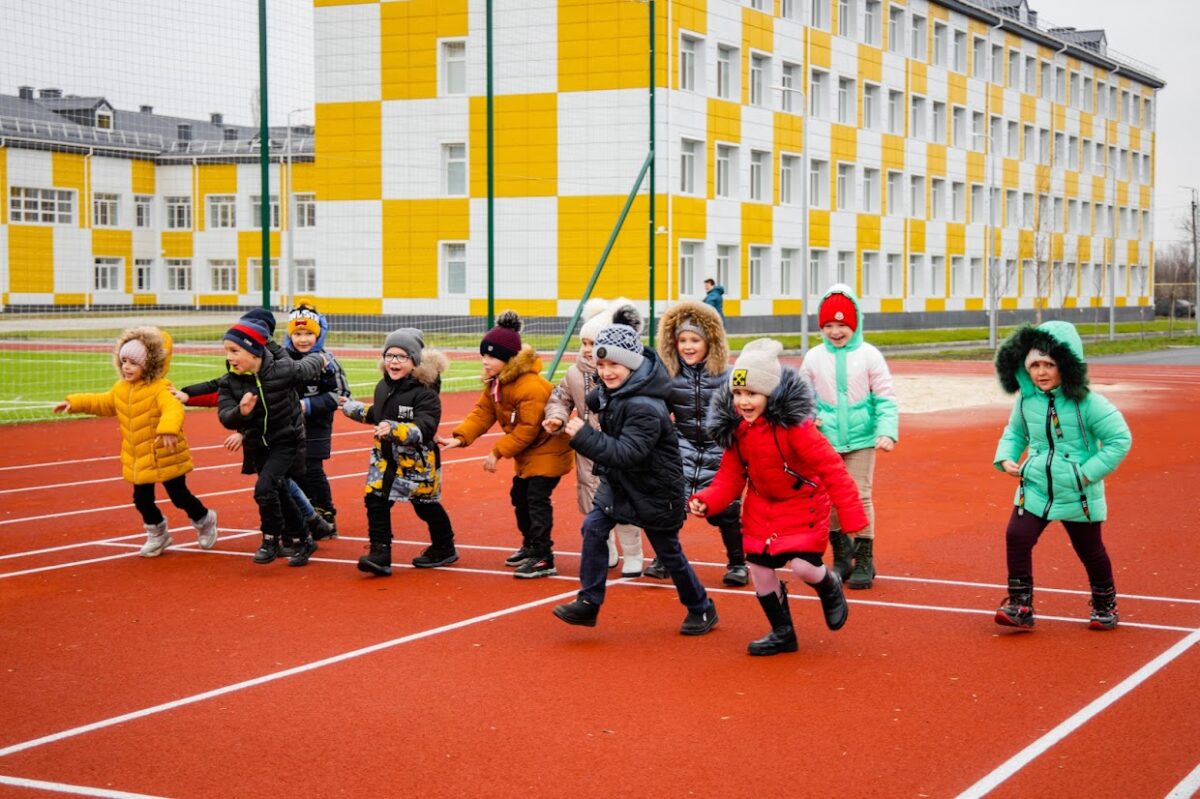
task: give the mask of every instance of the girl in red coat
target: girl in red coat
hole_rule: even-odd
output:
[[[730,381],[715,392],[709,411],[708,432],[726,450],[712,485],[690,498],[689,510],[700,517],[720,512],[746,492],[742,510],[743,544],[758,600],[771,625],[771,633],[748,644],[750,655],[771,655],[798,650],[785,587],[775,570],[785,566],[817,591],[829,630],[841,629],[849,612],[839,576],[824,566],[821,558],[829,542],[830,507],[836,508],[845,531],[859,531],[869,524],[854,484],[841,459],[815,425],[813,390],[794,370],[781,367],[778,358],[783,346],[773,339],[758,339],[746,345],[730,373]]]

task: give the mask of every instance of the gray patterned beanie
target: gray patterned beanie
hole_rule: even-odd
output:
[[[644,361],[642,342],[634,328],[624,324],[612,324],[600,330],[596,337],[594,355],[597,360],[608,360],[625,366],[632,371],[638,369]]]
[[[401,328],[394,331],[387,336],[382,352],[386,353],[388,349],[396,346],[409,355],[414,367],[420,366],[421,354],[424,347],[423,334],[418,328]]]

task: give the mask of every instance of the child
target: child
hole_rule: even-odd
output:
[[[285,532],[297,539],[294,552],[288,559],[289,566],[305,566],[317,546],[311,533],[302,529],[303,522],[292,502],[281,496],[287,478],[302,479],[304,467],[304,429],[296,394],[297,387],[316,379],[327,363],[325,353],[311,353],[298,361],[276,356],[265,347],[271,335],[264,323],[243,317],[224,335],[223,346],[230,370],[219,382],[218,414],[223,426],[244,434],[245,458],[258,475],[253,496],[259,508],[262,543],[254,556],[254,563],[269,564],[280,554],[280,538]]]
[[[583,521],[580,572],[581,589],[575,601],[554,607],[554,614],[569,625],[594,626],[606,594],[606,539],[616,523],[642,526],[657,556],[669,571],[681,602],[689,610],[679,630],[682,635],[704,635],[718,623],[718,613],[681,548],[678,534],[685,518],[682,466],[677,439],[666,402],[670,384],[665,370],[652,349],[643,346],[635,328],[641,322],[626,309],[617,310],[612,324],[597,333],[595,354],[601,386],[589,394],[586,402],[593,413],[602,412],[598,430],[577,416],[564,426],[573,448],[593,461],[601,480],[592,509]]]
[[[120,337],[114,351],[114,363],[121,378],[107,392],[100,394],[73,394],[54,406],[54,413],[73,412],[117,417],[122,434],[121,457],[123,478],[133,485],[133,503],[143,518],[147,540],[138,553],[144,558],[156,557],[173,543],[166,520],[155,502],[155,484],[161,481],[173,505],[187,514],[197,532],[199,546],[206,550],[212,549],[218,538],[217,513],[208,509],[186,486],[186,475],[193,467],[186,439],[183,433],[184,408],[174,396],[166,376],[171,358],[172,340],[166,332],[153,327],[140,327],[127,330]]]
[[[552,394],[546,406],[543,428],[552,433],[560,432],[574,411],[595,429],[601,428],[599,415],[590,412],[586,404],[586,395],[598,385],[593,354],[596,334],[607,324],[611,324],[614,309],[623,307],[634,308],[627,301],[617,300],[611,308],[604,300],[594,299],[585,304],[584,313],[585,322],[580,329],[580,350],[578,356]],[[644,562],[641,531],[633,525],[617,524],[613,535],[608,538],[608,565],[610,569],[617,565],[618,556],[615,538],[619,538],[624,560],[621,573],[622,578],[633,578],[641,576]],[[600,482],[599,478],[593,471],[593,463],[585,456],[576,451],[575,456],[578,504],[581,512],[585,515],[591,511],[595,494]]]
[[[757,598],[772,628],[771,632],[747,645],[750,655],[764,656],[797,651],[797,641],[784,586],[774,570],[786,566],[818,593],[828,629],[839,630],[849,615],[840,577],[821,563],[828,542],[830,507],[836,507],[847,529],[857,530],[867,526],[867,518],[845,465],[811,420],[814,408],[812,389],[795,371],[781,367],[778,358],[783,346],[773,339],[758,339],[747,344],[730,373],[730,380],[713,396],[709,432],[726,449],[713,484],[690,499],[689,510],[698,515],[719,513],[746,491],[743,507],[744,545]]]
[[[1089,628],[1096,630],[1112,630],[1119,622],[1111,562],[1102,539],[1101,528],[1107,514],[1103,479],[1115,470],[1131,448],[1131,433],[1121,413],[1105,398],[1089,389],[1082,342],[1073,325],[1062,321],[1048,321],[1035,328],[1023,325],[1000,347],[995,361],[1002,388],[1019,396],[993,458],[995,467],[1020,480],[1006,533],[1008,597],[995,614],[996,623],[1028,630],[1034,626],[1032,550],[1049,521],[1061,520],[1088,575],[1092,595]]]
[[[668,406],[673,416],[683,463],[686,499],[709,485],[721,463],[723,449],[708,434],[705,428],[707,412],[713,393],[728,381],[728,345],[721,317],[706,304],[682,301],[663,314],[658,343],[658,352],[671,378]],[[727,557],[727,570],[722,578],[726,586],[745,586],[749,578],[742,546],[741,514],[740,501],[734,500],[724,512],[707,518],[708,523],[719,529]],[[667,574],[656,560],[647,571],[648,576],[662,578]]]
[[[513,458],[515,471],[510,494],[522,540],[521,547],[506,559],[505,566],[516,568],[514,577],[525,579],[540,578],[556,574],[552,542],[553,512],[551,495],[563,475],[571,470],[572,455],[565,437],[551,435],[541,428],[545,406],[554,386],[539,374],[542,364],[533,348],[522,343],[519,332],[523,324],[515,311],[505,311],[480,342],[484,388],[474,408],[449,436],[436,441],[447,449],[468,446],[498,422],[503,433],[482,463],[485,471],[495,472],[500,458]]]
[[[331,457],[331,438],[334,414],[340,397],[349,398],[350,391],[343,369],[336,359],[327,353],[328,366],[315,380],[302,386],[300,393],[306,434],[305,475],[300,485],[316,511],[332,527],[329,537],[337,537],[336,513],[327,476],[322,463]],[[289,355],[296,360],[311,352],[325,352],[325,343],[328,333],[328,321],[310,305],[301,303],[290,312],[288,320],[286,347]]]
[[[890,372],[881,353],[863,339],[860,310],[853,290],[845,284],[835,284],[825,293],[818,310],[818,320],[824,339],[823,345],[808,351],[799,372],[814,387],[817,403],[817,425],[843,459],[858,488],[858,495],[870,521],[851,543],[836,512],[831,522],[834,568],[850,589],[869,589],[876,574],[873,548],[875,515],[872,494],[876,450],[891,452],[898,439],[898,410]]]
[[[371,552],[358,560],[358,570],[382,576],[391,575],[391,508],[396,501],[410,502],[417,516],[428,526],[431,543],[411,564],[418,568],[434,568],[449,565],[458,560],[451,523],[440,501],[441,483],[441,461],[435,437],[441,417],[440,376],[448,366],[447,358],[436,350],[425,349],[422,331],[404,327],[387,335],[382,352],[380,366],[383,376],[376,386],[372,406],[353,400],[344,401],[342,412],[351,419],[375,426],[375,441],[368,470],[365,499]]]

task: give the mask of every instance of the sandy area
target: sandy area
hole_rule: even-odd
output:
[[[893,379],[901,413],[926,413],[954,409],[959,409],[999,403],[1011,406],[1016,396],[1004,393],[995,376],[952,376],[938,375],[930,376],[894,375]],[[1146,390],[1129,384],[1117,383],[1103,383],[1092,381],[1092,388],[1115,401],[1116,395],[1133,390]]]

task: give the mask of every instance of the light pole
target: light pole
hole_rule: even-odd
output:
[[[294,307],[296,300],[296,282],[294,248],[295,206],[294,199],[292,165],[293,160],[292,149],[292,116],[297,113],[307,112],[308,108],[296,108],[289,111],[287,115],[287,126],[285,152],[286,162],[286,195],[285,200],[287,211],[287,226],[286,230],[288,291],[291,300],[290,304]]]
[[[1191,193],[1191,221],[1193,252],[1193,266],[1195,282],[1195,294],[1192,309],[1198,335],[1200,335],[1200,250],[1198,250],[1197,211],[1199,191],[1195,188],[1185,186]]]
[[[994,203],[993,199],[995,182],[994,177],[995,160],[993,156],[994,143],[990,133],[976,132],[972,134],[973,141],[981,139],[986,143],[985,156],[988,161],[988,175],[985,189],[987,193],[987,217],[985,227],[984,254],[984,264],[986,276],[985,284],[988,290],[988,345],[991,350],[996,350],[998,335],[997,328],[998,300],[997,296],[1000,285],[999,279],[995,272],[991,254],[993,234]]]

